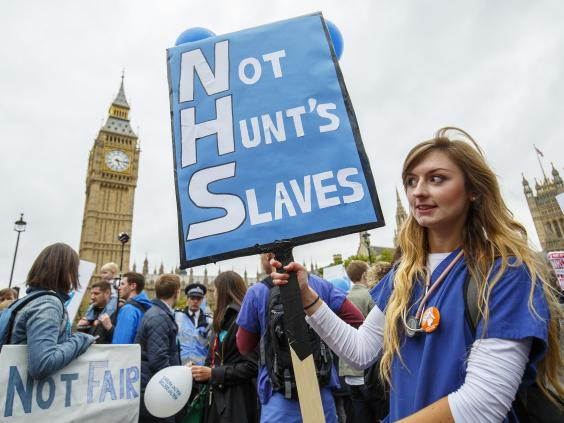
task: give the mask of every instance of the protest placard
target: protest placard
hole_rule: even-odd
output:
[[[564,193],[561,193],[556,196],[557,201],[562,212],[564,213]]]
[[[548,252],[547,256],[557,276],[560,287],[560,289],[564,290],[564,251],[556,251],[552,252]]]
[[[0,353],[0,423],[47,422],[71,422],[92,423],[106,422],[137,423],[139,411],[140,381],[140,345],[94,345],[64,368],[50,376],[39,381],[32,379],[27,372],[27,347],[23,345],[4,345]]]
[[[80,288],[76,290],[72,290],[69,295],[69,299],[65,303],[70,321],[73,322],[79,309],[81,303],[89,281],[95,269],[96,265],[95,263],[89,262],[84,260],[80,260],[79,269],[79,278]]]
[[[180,45],[169,49],[167,53],[171,111],[175,178],[182,268],[260,252],[274,246],[275,241],[284,240],[297,245],[382,226],[384,222],[368,160],[366,156],[352,105],[322,15],[318,13]]]

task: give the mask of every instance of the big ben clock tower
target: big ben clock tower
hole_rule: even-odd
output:
[[[130,107],[124,95],[123,75],[118,94],[110,106],[107,120],[99,132],[90,151],[86,182],[86,194],[79,254],[81,259],[96,263],[94,279],[98,279],[100,267],[107,262],[114,262],[120,265],[121,245],[117,238],[119,233],[124,232],[131,234],[135,190],[138,176],[139,150],[137,138],[130,125],[129,116]],[[130,244],[125,244],[123,259],[123,272],[128,270],[130,256]]]

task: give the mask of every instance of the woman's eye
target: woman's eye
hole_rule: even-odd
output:
[[[414,178],[407,178],[405,184],[406,182],[406,186],[411,187],[415,186],[416,184],[416,179]]]
[[[443,182],[445,178],[443,176],[437,175],[432,175],[430,179],[432,183],[439,183]]]

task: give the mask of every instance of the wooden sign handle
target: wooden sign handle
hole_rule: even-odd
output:
[[[295,272],[291,272],[289,280],[287,284],[280,286],[280,295],[284,310],[284,325],[289,346],[298,394],[303,423],[325,423],[325,419],[312,351],[299,290],[299,286]],[[292,249],[291,245],[282,244],[280,248],[274,250],[275,257],[284,266],[293,261]]]

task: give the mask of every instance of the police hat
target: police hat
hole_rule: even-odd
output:
[[[202,284],[198,283],[191,283],[185,288],[185,292],[187,297],[204,297],[207,291],[206,287]]]

